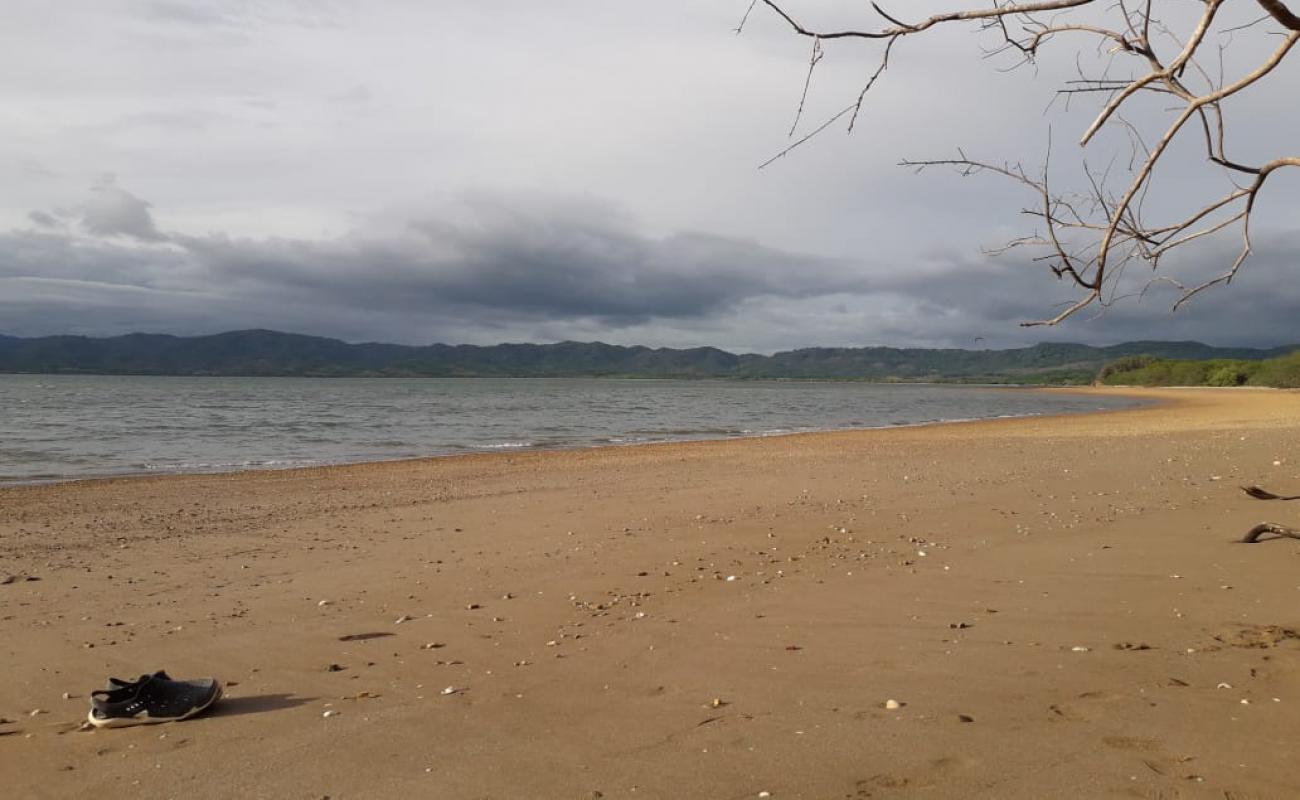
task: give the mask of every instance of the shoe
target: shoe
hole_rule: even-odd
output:
[[[221,684],[213,678],[179,681],[171,679],[165,671],[144,675],[135,682],[109,678],[109,688],[92,692],[92,708],[87,719],[93,726],[112,728],[183,720],[201,713],[219,700],[223,693]]]
[[[104,691],[110,691],[127,687],[134,686],[142,681],[147,676],[143,676],[140,680],[134,681],[126,680],[114,677],[108,677],[108,688]],[[160,678],[166,680],[172,680],[164,670],[160,670],[152,674],[152,678]]]

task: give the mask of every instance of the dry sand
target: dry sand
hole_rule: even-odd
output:
[[[805,798],[1300,798],[1300,542],[1234,543],[1256,521],[1300,522],[1300,503],[1260,503],[1239,493],[1241,482],[1300,493],[1300,394],[1271,391],[1148,391],[1163,405],[1126,412],[751,440],[443,459],[285,472],[116,480],[0,490],[0,576],[34,576],[0,585],[0,792],[4,797],[355,798]],[[170,725],[81,732],[89,692],[106,679],[164,667],[175,676],[216,675],[230,695],[209,715]]]

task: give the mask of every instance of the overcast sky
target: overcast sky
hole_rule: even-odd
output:
[[[1020,329],[1017,322],[1047,315],[1072,293],[1024,255],[992,259],[984,250],[1034,228],[1018,211],[1031,198],[995,179],[913,172],[894,166],[900,159],[949,156],[959,147],[982,158],[1040,164],[1050,130],[1065,182],[1077,176],[1077,140],[1095,100],[1049,106],[1054,91],[1075,69],[1077,45],[1059,41],[1033,69],[1007,70],[1009,59],[981,57],[990,36],[960,27],[902,41],[851,137],[838,126],[763,170],[756,167],[787,145],[810,48],[760,5],[740,37],[733,33],[748,0],[299,0],[5,0],[0,57],[0,334],[108,334],[136,331],[196,334],[251,327],[401,343],[589,340],[768,352],[811,345],[1010,346],[1048,340],[1108,343],[1143,337],[1266,345],[1300,341],[1300,176],[1280,174],[1268,189],[1256,228],[1256,254],[1237,282],[1170,317],[1170,295],[1157,293],[1051,329]],[[1253,94],[1235,103],[1232,150],[1243,161],[1300,153],[1300,57],[1294,57]],[[818,69],[798,137],[853,99],[880,52],[875,45],[835,43]],[[1225,182],[1188,149],[1147,206],[1154,218]],[[820,26],[874,25],[865,2],[789,0],[788,8]],[[1272,46],[1265,26],[1216,38],[1234,44],[1224,65],[1230,76]],[[1200,275],[1231,262],[1233,241],[1210,241],[1174,267]],[[1102,138],[1090,160],[1106,165],[1118,140]],[[1164,113],[1156,101],[1130,117],[1140,127]],[[942,5],[909,1],[895,10],[913,17]],[[1174,27],[1185,2],[1166,0]]]

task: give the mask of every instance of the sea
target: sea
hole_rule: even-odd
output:
[[[686,380],[421,378],[399,379],[0,375],[0,484],[29,483],[139,474],[191,473],[283,468],[472,453],[576,448],[915,425],[976,419],[1084,412],[1133,406],[1135,400],[990,387],[843,382]]]

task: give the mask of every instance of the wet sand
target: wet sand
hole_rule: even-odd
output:
[[[1238,491],[1243,482],[1300,494],[1300,393],[1256,390],[1143,391],[1160,405],[1105,414],[552,453],[486,455],[296,471],[110,480],[0,490],[0,581],[0,656],[0,791],[5,797],[274,798],[707,798],[1078,797],[1297,798],[1300,784],[1300,541],[1234,542],[1259,520],[1300,524],[1300,503],[1260,503]],[[177,724],[80,732],[90,693],[110,675],[128,677],[163,667],[176,677],[214,675],[227,683],[227,698],[210,714]]]

